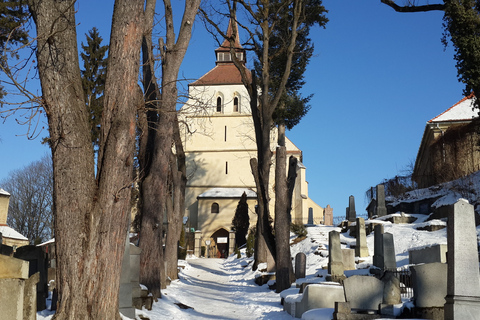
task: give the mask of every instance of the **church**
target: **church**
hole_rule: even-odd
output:
[[[253,120],[251,115],[249,95],[241,80],[241,76],[230,56],[229,44],[226,40],[215,52],[215,67],[189,85],[189,99],[179,111],[179,120],[187,166],[187,184],[185,198],[185,221],[188,228],[196,231],[197,243],[202,246],[209,246],[214,256],[225,257],[229,253],[229,233],[237,205],[243,193],[246,193],[251,227],[255,226],[256,220],[255,207],[257,203],[254,181],[250,166],[250,158],[257,158]],[[292,222],[298,224],[324,224],[324,209],[308,197],[308,184],[306,180],[306,168],[302,163],[302,151],[286,137],[287,158],[292,155],[298,158],[297,175],[292,202]],[[274,160],[272,164],[270,179],[270,213],[274,219]],[[246,53],[237,38],[235,45],[236,56],[245,67]],[[271,143],[273,153],[276,145],[276,130],[272,130]],[[231,36],[232,28],[230,23],[227,33]]]

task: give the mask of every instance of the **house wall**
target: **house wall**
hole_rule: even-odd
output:
[[[427,126],[426,131],[422,140],[422,146],[417,159],[413,178],[417,183],[419,188],[425,188],[430,186],[448,181],[454,180],[469,174],[480,170],[480,153],[477,146],[480,137],[475,131],[474,123],[468,122],[466,123],[443,123]]]

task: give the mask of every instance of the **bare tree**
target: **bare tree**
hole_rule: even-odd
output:
[[[201,0],[186,0],[180,29],[176,38],[173,17],[173,10],[170,0],[164,0],[166,36],[159,39],[159,45],[162,73],[161,85],[158,84],[154,72],[155,68],[153,50],[152,31],[155,1],[147,0],[146,15],[148,23],[144,32],[142,51],[143,55],[143,81],[145,96],[145,108],[140,114],[142,132],[140,142],[140,204],[141,222],[140,245],[142,249],[141,262],[141,280],[149,289],[155,299],[161,296],[160,289],[165,287],[167,278],[177,279],[177,253],[184,211],[184,197],[186,182],[185,157],[180,138],[176,109],[178,96],[177,85],[178,72],[189,44],[193,23]],[[165,250],[165,256],[163,257],[162,232],[165,212],[167,216],[167,224]],[[174,146],[175,154],[171,150]]]
[[[59,304],[54,319],[120,319],[118,304],[119,278],[128,222],[131,187],[133,183],[133,155],[135,140],[135,113],[140,99],[137,89],[141,39],[143,27],[144,0],[117,0],[114,5],[110,43],[109,64],[106,79],[98,158],[95,171],[94,153],[82,86],[78,57],[74,1],[30,0],[28,5],[35,24],[37,37],[36,58],[42,93],[40,104],[47,114],[50,136],[48,140],[52,151],[54,184],[53,196],[57,261],[57,286],[59,290]]]
[[[320,0],[266,0],[253,3],[242,0],[227,0],[228,16],[236,22],[232,24],[233,33],[229,34],[222,33],[217,23],[212,20],[204,9],[202,12],[204,17],[229,44],[232,60],[242,76],[242,81],[249,93],[257,147],[257,158],[251,159],[251,165],[257,190],[258,206],[257,232],[254,269],[262,262],[266,262],[269,252],[275,260],[277,275],[277,292],[289,287],[293,277],[289,243],[290,214],[288,197],[290,193],[287,186],[285,136],[284,138],[285,127],[284,120],[275,119],[275,113],[285,107],[286,87],[295,64],[293,59],[298,41],[298,34],[307,30],[314,24],[322,26],[328,21],[324,16],[325,10]],[[245,67],[235,55],[235,43],[238,38],[237,22],[250,36],[250,42],[256,53],[257,68],[260,72],[258,80],[254,71],[250,77]],[[278,123],[279,145],[276,151],[275,192],[275,238],[270,223],[270,204],[269,185],[272,154],[270,139],[271,130]],[[285,31],[282,35],[283,44],[274,50],[270,39],[275,36],[280,24]],[[251,21],[243,24],[237,20],[237,5]],[[271,68],[272,63],[281,59],[281,67],[278,71]]]
[[[53,179],[52,162],[50,156],[45,155],[42,159],[31,163],[23,168],[12,171],[0,184],[5,190],[11,194],[9,205],[9,212],[7,222],[10,226],[28,238],[31,244],[38,244],[53,237],[53,218],[52,205]]]

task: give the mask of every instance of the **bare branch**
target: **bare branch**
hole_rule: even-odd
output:
[[[415,5],[415,3],[408,3],[410,4],[404,6],[400,6],[397,4],[392,0],[381,0],[381,3],[385,4],[393,9],[397,12],[408,13],[417,12],[438,11],[444,11],[446,5],[442,4],[433,4],[419,5]]]

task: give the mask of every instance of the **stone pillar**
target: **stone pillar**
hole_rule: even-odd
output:
[[[357,232],[356,239],[355,256],[362,257],[368,257],[369,253],[367,244],[365,226],[365,222],[363,218],[357,218],[356,221],[356,230]]]
[[[301,252],[300,252],[296,254],[295,259],[295,277],[296,279],[305,278],[306,274],[306,257],[305,253]]]
[[[354,222],[356,218],[355,201],[354,197],[352,194],[349,198],[349,206],[347,209],[347,213],[346,220],[351,221],[349,222]]]
[[[235,233],[234,231],[230,231],[229,234],[229,244],[228,255],[230,255],[234,253],[235,249]]]
[[[373,265],[378,268],[382,269],[384,268],[383,249],[383,242],[384,226],[381,224],[377,224],[374,228],[374,248]]]
[[[329,255],[328,272],[333,279],[344,276],[343,256],[341,248],[340,237],[340,233],[336,231],[329,231]]]
[[[480,282],[477,236],[474,214],[474,207],[465,200],[461,199],[454,204],[450,206],[448,215],[447,232],[447,241],[448,245],[447,258],[448,265],[447,290],[446,302],[444,308],[444,313],[445,319],[461,320],[478,319],[480,312]]]
[[[394,241],[393,234],[389,233],[385,233],[382,235],[383,239],[383,256],[384,262],[383,260],[384,269],[387,270],[396,270],[397,266],[396,265],[396,259]]]
[[[333,208],[329,207],[331,206],[329,205],[328,204],[326,208],[324,208],[324,225],[328,225],[329,226],[333,225]]]
[[[387,213],[387,211],[385,203],[385,189],[383,184],[380,184],[376,186],[376,192],[377,196],[376,203],[376,215],[379,217],[385,216]]]
[[[196,232],[195,230],[194,247],[194,255],[197,257],[201,257],[201,242],[202,232],[198,230]]]

